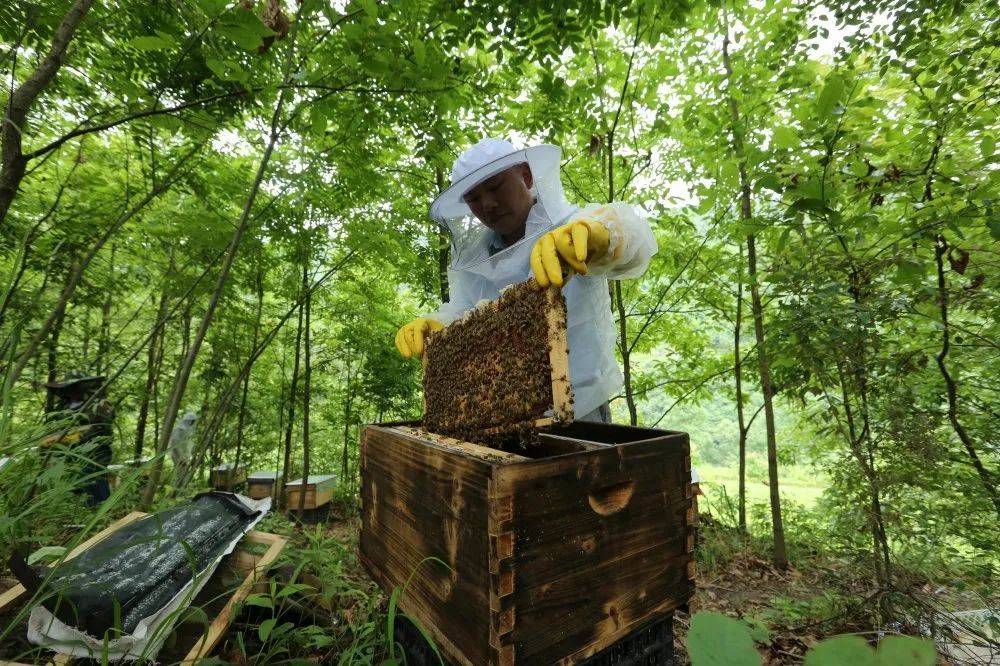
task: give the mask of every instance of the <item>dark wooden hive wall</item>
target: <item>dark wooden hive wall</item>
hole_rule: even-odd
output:
[[[492,468],[488,462],[460,455],[397,432],[369,427],[362,438],[362,523],[360,550],[362,563],[382,589],[389,591],[410,581],[409,588],[399,603],[406,613],[417,618],[449,655],[465,655],[471,664],[488,664],[486,628],[489,622],[489,587],[487,523],[487,491]],[[425,560],[427,556],[438,558],[448,566]]]
[[[508,651],[511,664],[551,664],[572,657],[575,662],[622,638],[649,619],[686,604],[693,591],[693,539],[688,523],[690,499],[688,437],[682,433],[672,433],[665,437],[545,460],[497,467],[490,494],[493,506],[491,542],[501,544],[507,557],[490,567],[500,592],[492,601],[495,645]]]

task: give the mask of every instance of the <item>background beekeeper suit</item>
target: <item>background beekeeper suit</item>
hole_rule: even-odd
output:
[[[535,277],[542,286],[562,286],[567,305],[570,376],[578,419],[611,421],[606,405],[609,397],[621,389],[623,380],[614,352],[616,339],[607,279],[635,278],[643,274],[658,246],[648,224],[634,208],[623,203],[578,207],[567,203],[559,177],[560,148],[545,144],[517,151],[507,140],[484,139],[461,155],[452,167],[452,185],[431,204],[430,216],[448,229],[451,239],[452,260],[448,272],[450,301],[437,310],[402,327],[396,335],[397,348],[406,357],[423,355],[424,336],[456,320],[482,300],[498,299],[502,288]],[[573,277],[564,282],[563,271]]]
[[[189,410],[172,429],[169,441],[169,452],[177,474],[179,477],[184,467],[188,464],[192,455],[192,446],[195,432],[197,416]]]

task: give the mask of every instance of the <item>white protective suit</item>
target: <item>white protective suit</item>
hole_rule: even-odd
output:
[[[176,469],[180,470],[182,466],[188,463],[192,455],[192,446],[197,416],[189,410],[174,427],[171,433],[168,446],[170,455]]]
[[[463,174],[462,161],[468,153],[456,162],[451,187],[440,195],[431,206],[430,215],[449,230],[452,242],[452,261],[448,271],[450,302],[426,316],[449,325],[481,301],[497,299],[504,287],[532,278],[529,259],[534,243],[542,234],[574,219],[599,221],[609,229],[610,245],[604,257],[589,264],[589,275],[573,275],[562,289],[567,303],[570,376],[574,391],[574,410],[578,417],[588,414],[603,404],[622,387],[623,379],[615,354],[616,333],[611,310],[608,279],[636,278],[642,275],[658,245],[647,222],[635,208],[623,203],[577,207],[566,202],[559,176],[560,150],[557,146],[543,145],[518,151],[505,141],[486,139],[486,151],[500,156]],[[523,239],[496,252],[503,244],[496,234],[476,220],[461,197],[475,185],[505,169],[526,162],[532,171],[535,203],[529,214]]]

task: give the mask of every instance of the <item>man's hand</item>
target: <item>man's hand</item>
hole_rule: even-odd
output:
[[[425,338],[429,333],[442,330],[445,326],[440,322],[427,318],[417,318],[400,328],[396,334],[395,343],[400,354],[405,358],[422,357],[425,345]]]
[[[609,233],[607,227],[600,223],[592,220],[577,219],[543,235],[534,245],[530,259],[530,265],[536,280],[544,288],[551,284],[560,287],[564,285],[563,272],[564,267],[585,276],[588,271],[587,264],[603,257],[607,252],[609,245]]]

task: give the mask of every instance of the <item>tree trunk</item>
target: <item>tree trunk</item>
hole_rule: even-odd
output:
[[[109,271],[111,278],[105,288],[105,299],[102,305],[96,360],[94,366],[97,375],[104,374],[106,369],[110,371],[110,362],[109,358],[111,342],[110,325],[110,318],[115,281],[114,276],[114,268],[116,248],[116,244],[112,242],[109,263]]]
[[[292,442],[292,438],[295,419],[295,406],[300,365],[301,343],[303,330],[304,306],[300,305],[298,309],[298,322],[296,336],[292,378],[291,378],[287,416],[287,421],[285,425],[284,453],[282,471],[282,487],[286,488],[290,471]],[[303,495],[305,490],[303,486]]]
[[[614,280],[613,295],[614,304],[617,310],[620,343],[619,347],[622,358],[625,399],[629,414],[629,423],[633,426],[637,426],[637,411],[632,384],[630,356],[631,348],[628,342],[627,331],[627,321],[620,280]],[[614,168],[614,129],[610,129],[606,136],[608,191],[608,203],[613,202],[615,193]]]
[[[298,509],[300,514],[304,511],[306,494],[305,488],[308,483],[310,467],[310,409],[311,387],[311,352],[310,348],[311,342],[310,330],[311,322],[311,307],[312,293],[308,290],[305,301],[304,348],[304,371],[303,418],[302,444],[303,450],[303,484],[302,491],[299,495],[299,504]],[[308,286],[308,259],[303,266],[303,284]]]
[[[149,404],[158,375],[160,355],[158,353],[161,338],[165,335],[165,321],[167,314],[169,299],[168,287],[165,281],[160,297],[157,318],[158,324],[148,342],[147,361],[147,377],[141,401],[136,430],[133,461],[141,461],[147,424]],[[173,245],[170,249],[170,266],[173,267]]]
[[[620,351],[622,356],[625,398],[629,414],[629,423],[633,426],[637,426],[637,409],[633,391],[631,373],[630,352],[627,335],[627,321],[620,280],[614,280],[614,300],[618,315],[620,346]]]
[[[773,403],[774,392],[771,380],[763,321],[763,307],[759,289],[755,235],[750,233],[747,237],[748,255],[748,278],[750,283],[751,301],[760,378],[764,404],[772,525],[774,544],[774,565],[780,569],[786,569],[788,564],[781,512]],[[741,220],[752,221],[752,208],[751,189],[746,167],[746,156],[742,136],[739,130],[740,124],[739,111],[735,97],[731,93],[733,74],[729,54],[728,16],[726,19],[722,53],[727,83],[729,90],[728,99],[732,124],[733,146],[738,161],[740,185]]]
[[[188,302],[185,307],[182,317],[181,332],[181,343],[180,358],[186,357],[190,348],[191,335],[192,313],[192,303]]]
[[[738,491],[738,527],[741,533],[747,534],[746,511],[746,446],[748,434],[748,428],[745,423],[745,416],[743,404],[741,340],[743,308],[743,288],[742,284],[743,246],[740,242],[739,273],[737,286],[736,315],[734,329],[734,365],[735,385],[739,438],[738,444],[739,468]]]
[[[65,317],[65,304],[62,303],[57,313],[57,318],[52,328],[49,339],[47,358],[47,382],[55,382],[58,377],[58,352],[59,340]],[[46,395],[46,412],[51,412],[55,407],[55,394],[49,390]]]
[[[27,117],[33,103],[54,78],[63,63],[67,49],[77,29],[92,5],[94,0],[76,0],[65,15],[54,33],[52,43],[48,53],[34,72],[9,97],[0,134],[2,163],[0,167],[0,225],[2,225],[26,172],[27,160],[23,153],[23,139]]]
[[[352,413],[352,405],[354,394],[351,384],[352,379],[351,374],[351,365],[350,358],[348,358],[346,375],[347,379],[347,386],[346,397],[344,405],[344,420],[343,443],[341,467],[341,475],[342,479],[347,479],[348,469],[348,451],[350,439],[350,425]]]
[[[892,581],[892,572],[888,541],[881,507],[880,486],[874,464],[874,457],[870,442],[870,426],[865,414],[866,408],[862,409],[863,423],[859,433],[850,400],[846,377],[842,364],[837,362],[838,377],[841,388],[845,415],[848,427],[848,442],[852,452],[868,484],[873,544],[873,559],[877,582],[882,589],[889,589]],[[862,404],[866,403],[864,388],[858,387],[862,394]],[[883,608],[883,618],[889,618],[888,608]],[[867,452],[861,447],[866,444]]]
[[[975,443],[961,423],[958,416],[958,399],[957,384],[947,368],[946,360],[950,350],[950,328],[948,316],[948,295],[946,279],[943,264],[943,258],[948,249],[948,245],[943,235],[936,236],[935,251],[937,274],[938,297],[942,328],[942,346],[935,358],[940,372],[946,384],[948,405],[948,417],[953,429],[965,448],[967,454],[981,481],[985,491],[992,503],[1000,520],[1000,498],[995,481],[980,459]]]
[[[166,450],[170,432],[175,422],[199,351],[228,280],[229,274],[249,223],[252,209],[279,137],[279,121],[284,105],[291,68],[295,30],[293,26],[292,36],[287,47],[282,85],[270,123],[270,135],[241,215],[240,221],[227,249],[227,253],[197,332],[174,383],[166,408],[163,427],[157,449],[158,457],[151,472],[142,504],[146,508],[150,507],[162,469],[162,453]]]
[[[437,224],[437,232],[436,236],[438,245],[438,268],[439,286],[441,302],[445,303],[449,301],[449,290],[448,275],[450,244],[450,240],[449,236],[441,226]],[[435,166],[435,177],[438,193],[442,193],[445,189],[443,172],[441,166]]]
[[[165,355],[165,346],[166,332],[164,329],[159,337],[158,342],[157,359],[156,364],[157,370],[156,374],[158,378],[153,382],[152,393],[153,419],[154,429],[153,435],[154,449],[155,452],[155,443],[159,441],[160,437],[161,415],[160,409],[159,392],[160,383],[159,379]],[[134,461],[137,466],[140,462],[141,458]]]
[[[237,423],[237,442],[234,466],[238,468],[240,464],[244,437],[244,431],[248,393],[251,371],[248,369],[243,378],[243,385]],[[257,346],[262,315],[262,308],[264,292],[264,286],[263,269],[259,266],[256,279],[257,303],[250,355],[254,354]]]
[[[774,542],[774,564],[780,569],[786,569],[788,565],[781,512],[776,445],[776,432],[773,405],[774,390],[771,381],[763,322],[763,308],[758,287],[755,239],[752,233],[748,238],[749,278],[751,282],[751,299],[760,378],[764,404],[772,527]]]

